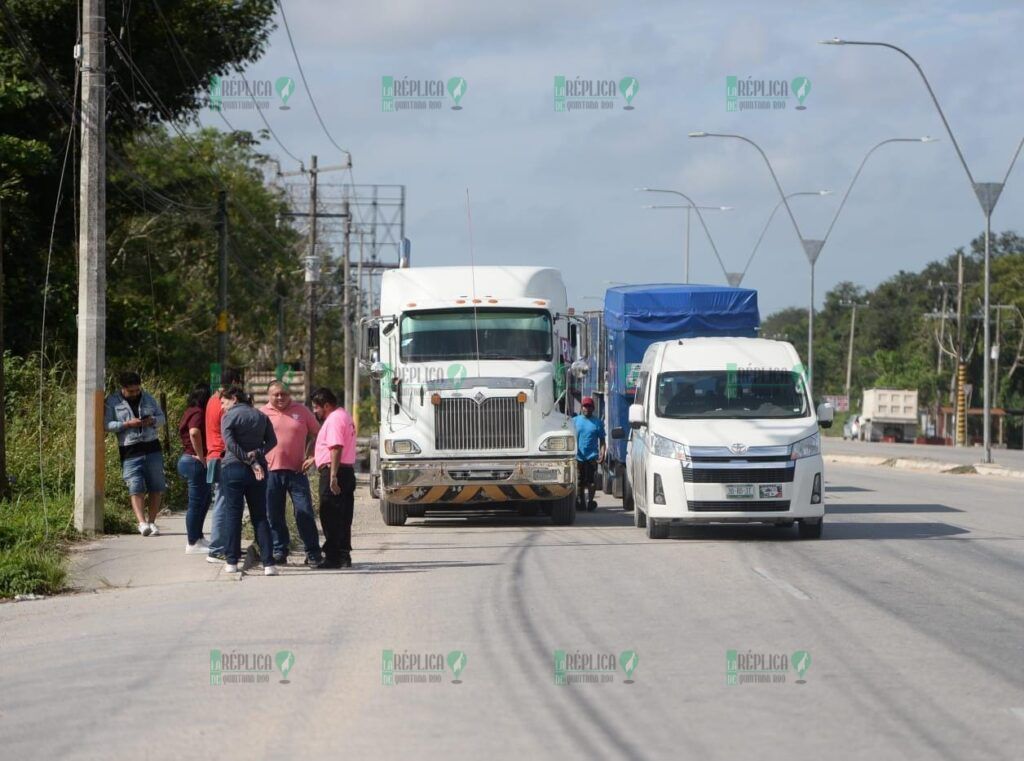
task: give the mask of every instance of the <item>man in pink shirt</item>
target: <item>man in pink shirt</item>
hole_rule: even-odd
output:
[[[319,490],[321,523],[325,537],[323,548],[324,558],[320,568],[338,568],[351,567],[351,528],[353,516],[355,485],[354,465],[356,452],[356,432],[352,418],[346,410],[339,407],[334,393],[329,388],[319,388],[312,395],[313,412],[322,425],[316,440],[314,453],[315,463],[320,475]]]
[[[304,546],[307,565],[315,567],[320,565],[322,558],[309,482],[305,472],[314,462],[309,454],[320,427],[312,412],[303,405],[293,401],[287,386],[283,381],[275,380],[268,385],[269,403],[260,410],[270,418],[278,444],[267,454],[268,471],[267,480],[267,511],[273,542],[273,556],[277,564],[286,564],[290,546],[290,536],[285,516],[286,494],[291,497],[296,525]]]

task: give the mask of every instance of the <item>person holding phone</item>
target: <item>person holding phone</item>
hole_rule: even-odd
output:
[[[130,371],[121,373],[119,377],[120,391],[108,396],[105,402],[105,429],[117,435],[123,478],[128,489],[132,509],[137,517],[139,534],[152,537],[160,532],[155,522],[166,487],[162,447],[159,440],[158,427],[165,424],[166,416],[154,398],[142,389],[140,374]],[[148,499],[148,517],[145,511]]]

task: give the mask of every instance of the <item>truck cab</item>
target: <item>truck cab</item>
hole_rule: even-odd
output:
[[[785,527],[798,523],[800,538],[820,538],[824,514],[824,474],[819,427],[830,427],[834,414],[831,405],[812,406],[802,365],[792,344],[756,338],[695,338],[651,344],[641,363],[634,403],[630,406],[626,472],[634,502],[634,522],[653,539],[667,538],[671,524],[744,523],[769,523]],[[613,439],[628,438],[622,427],[612,430]]]
[[[364,323],[364,359],[380,390],[380,422],[376,479],[379,483],[381,512],[386,525],[399,525],[430,510],[477,510],[494,507],[516,508],[526,516],[542,511],[562,526],[575,521],[575,430],[567,413],[570,382],[587,373],[585,323],[568,312],[564,283],[558,270],[541,267],[428,267],[391,270],[382,277],[380,316]]]

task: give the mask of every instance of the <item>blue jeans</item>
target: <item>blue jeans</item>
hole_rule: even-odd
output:
[[[261,561],[265,567],[274,565],[272,537],[266,515],[266,481],[257,481],[250,467],[242,463],[232,463],[221,467],[220,478],[221,489],[224,493],[223,510],[226,514],[225,558],[227,563],[236,564],[241,557],[241,529],[243,508],[247,505],[257,541],[260,549]]]
[[[266,484],[268,517],[273,539],[273,552],[276,557],[285,556],[289,553],[290,535],[285,516],[286,496],[291,496],[296,524],[305,549],[307,558],[318,560],[321,556],[319,538],[313,506],[309,481],[303,473],[285,470],[276,470],[269,473]]]
[[[200,462],[192,455],[183,454],[179,460],[177,466],[178,474],[188,483],[188,506],[186,516],[186,529],[189,544],[193,544],[203,537],[203,527],[210,502],[210,488],[206,481],[206,466]]]
[[[162,493],[166,491],[166,484],[163,469],[163,456],[160,451],[126,459],[122,464],[122,475],[130,496],[151,493]]]

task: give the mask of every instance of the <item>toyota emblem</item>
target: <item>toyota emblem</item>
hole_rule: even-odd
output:
[[[748,448],[746,444],[737,442],[730,445],[729,448],[730,451],[735,454],[743,454],[747,452]]]

